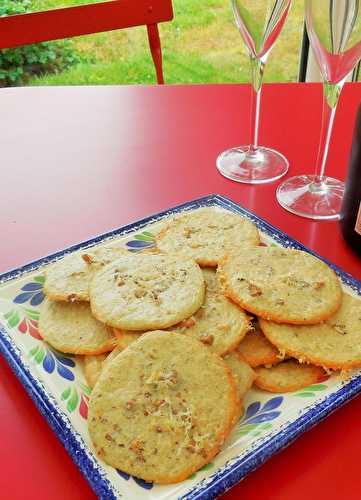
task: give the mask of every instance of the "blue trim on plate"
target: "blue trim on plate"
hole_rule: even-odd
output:
[[[275,453],[286,447],[304,432],[312,427],[349,400],[361,392],[361,375],[356,377],[321,402],[312,406],[300,417],[291,424],[285,424],[284,429],[265,440],[241,459],[233,459],[215,474],[203,480],[181,498],[192,499],[211,499],[220,495],[262,464]],[[80,435],[72,428],[69,420],[60,410],[55,400],[51,398],[39,381],[35,379],[23,362],[18,351],[8,336],[5,329],[0,326],[0,349],[14,372],[42,414],[56,434],[99,498],[108,500],[116,498],[113,488],[109,480],[105,478],[95,460],[89,452]],[[76,250],[92,246],[106,239],[136,231],[171,214],[204,206],[218,206],[248,217],[265,233],[284,246],[303,250],[321,259],[334,269],[342,281],[361,295],[361,282],[314,252],[305,247],[262,219],[228,199],[220,195],[210,195],[205,197],[193,200],[83,242],[0,275],[0,284],[19,277]]]
[[[232,460],[213,475],[205,479],[185,495],[181,497],[181,500],[193,500],[197,499],[208,500],[214,499],[229,489],[259,467],[275,454],[285,448],[297,439],[300,435],[309,430],[320,422],[329,415],[356,396],[361,392],[361,374],[349,382],[346,387],[343,387],[322,401],[321,403],[315,404],[300,417],[290,424],[285,424],[283,429],[265,441],[263,437],[263,444],[252,450],[240,460],[234,459]]]
[[[110,482],[100,471],[100,468],[97,462],[90,454],[87,450],[87,447],[82,438],[74,429],[70,421],[65,414],[61,412],[55,399],[51,398],[39,380],[35,379],[22,360],[19,351],[13,344],[5,329],[0,322],[0,351],[4,356],[12,370],[19,380],[37,407],[65,448],[75,463],[80,469],[92,488],[99,498],[113,500],[118,499]]]

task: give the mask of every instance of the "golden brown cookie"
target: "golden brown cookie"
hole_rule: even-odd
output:
[[[66,256],[52,264],[46,269],[45,274],[44,293],[50,300],[65,301],[89,301],[88,289],[90,277],[88,267],[82,258],[80,253],[77,252]]]
[[[251,247],[258,245],[260,240],[258,231],[255,225],[247,219],[231,212],[208,207],[206,207],[182,213],[174,217],[159,234],[156,238],[157,247],[163,252],[172,253],[177,253],[183,256],[193,258],[202,266],[215,267],[227,252],[236,248]]]
[[[268,340],[280,350],[300,360],[332,369],[347,369],[361,366],[361,300],[344,293],[341,307],[337,313],[325,322],[319,325],[309,326],[287,325],[281,325],[260,319],[260,326]]]
[[[279,323],[304,324],[316,324],[329,318],[335,313],[341,304],[342,292],[339,281],[333,270],[320,260],[307,253],[298,250],[275,247],[259,247],[251,249],[243,249],[229,255],[218,268],[220,279],[225,290],[225,294],[246,310],[262,318]]]
[[[265,391],[278,393],[295,391],[313,384],[319,383],[326,380],[328,376],[323,368],[313,365],[301,364],[295,360],[287,360],[269,368],[263,367],[255,367],[256,377],[254,384]]]
[[[279,351],[264,335],[259,326],[257,320],[254,324],[254,329],[247,333],[247,334],[237,348],[237,351],[242,357],[251,367],[255,367],[265,365],[271,365],[279,363],[282,359]]]
[[[81,253],[82,258],[88,265],[91,272],[95,271],[116,260],[120,257],[125,255],[129,255],[128,250],[124,247],[124,243],[117,242],[110,245],[93,247]]]
[[[169,327],[192,315],[203,303],[205,288],[202,272],[194,260],[168,255],[127,255],[120,258],[95,273],[90,283],[89,292],[92,312],[96,318],[105,323],[116,328],[126,330],[149,330]]]
[[[52,301],[45,299],[41,307],[38,328],[43,339],[59,351],[66,353],[90,355],[96,355],[111,351],[117,345],[117,341],[111,329],[93,317],[88,303],[77,302],[73,303],[60,302]]]
[[[103,371],[90,397],[88,419],[90,436],[99,457],[110,465],[144,480],[163,484],[181,481],[210,461],[219,451],[222,444],[229,433],[236,413],[239,409],[235,383],[230,370],[220,357],[212,353],[198,342],[183,335],[163,331],[147,333],[117,356]]]

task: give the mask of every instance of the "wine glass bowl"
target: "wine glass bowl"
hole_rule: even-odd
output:
[[[236,24],[249,53],[251,70],[251,90],[252,94],[251,105],[251,120],[252,140],[250,145],[239,146],[226,150],[218,156],[216,163],[219,172],[224,176],[238,182],[257,184],[273,181],[280,178],[287,172],[289,164],[287,159],[280,153],[270,148],[259,146],[258,139],[260,104],[261,89],[265,65],[271,50],[285,23],[291,4],[291,0],[232,0],[232,6]]]
[[[350,73],[357,63],[360,57],[361,43],[361,20],[359,10],[359,2],[346,0],[328,1],[322,0],[314,1],[306,1],[306,23],[310,42],[324,82],[331,84],[339,84]]]
[[[278,0],[274,1],[264,0],[231,0],[235,21],[242,37],[250,53],[252,58],[262,59],[268,56],[283,27],[287,17],[291,2],[290,0]]]
[[[341,91],[348,75],[356,65],[361,57],[361,12],[358,0],[305,0],[306,26],[311,46],[323,80],[323,108],[320,143],[314,174],[297,176],[286,180],[278,187],[276,197],[281,206],[294,214],[313,219],[338,219],[340,211],[344,189],[344,182],[325,175],[326,164],[336,110]]]

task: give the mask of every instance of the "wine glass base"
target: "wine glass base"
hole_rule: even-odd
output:
[[[222,175],[227,178],[241,183],[258,184],[270,182],[276,180],[285,175],[288,170],[289,166],[288,160],[280,153],[272,149],[264,147],[259,147],[252,149],[248,146],[240,146],[225,151],[218,156],[216,163],[217,168]]]
[[[313,175],[303,175],[294,177],[288,179],[278,186],[276,194],[277,199],[281,206],[294,214],[311,219],[322,220],[326,220],[339,219],[339,217],[344,189],[344,183],[336,179],[327,176],[322,177],[322,182],[315,182],[318,178]]]

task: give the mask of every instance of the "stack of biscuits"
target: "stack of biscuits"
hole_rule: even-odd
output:
[[[273,392],[293,391],[325,379],[329,371],[361,366],[361,344],[357,342],[361,324],[361,308],[358,300],[343,293],[336,274],[321,261],[306,253],[290,249],[260,246],[259,231],[250,221],[235,214],[210,208],[202,208],[177,215],[167,222],[156,238],[156,250],[131,255],[120,243],[72,254],[53,264],[46,272],[45,291],[46,296],[40,316],[39,329],[45,341],[62,352],[81,355],[86,379],[93,389],[89,403],[89,433],[98,456],[107,463],[142,479],[163,484],[181,481],[210,461],[216,455],[242,413],[242,400],[254,382],[259,388]]]

